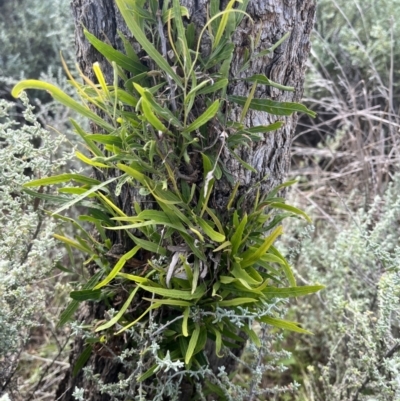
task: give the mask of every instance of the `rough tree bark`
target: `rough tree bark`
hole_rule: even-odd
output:
[[[255,97],[266,97],[280,101],[299,101],[302,96],[306,61],[310,51],[310,39],[315,13],[315,0],[250,0],[247,11],[254,21],[254,25],[244,18],[234,40],[236,46],[233,64],[232,73],[240,67],[244,48],[250,45],[250,37],[255,38],[260,29],[262,30],[257,51],[268,49],[286,33],[291,32],[290,38],[277,48],[272,55],[259,58],[252,62],[247,70],[240,73],[241,77],[248,77],[254,74],[264,74],[273,81],[296,88],[294,92],[283,92],[275,88],[259,85]],[[250,148],[240,149],[238,155],[256,169],[257,174],[245,169],[227,153],[221,156],[230,172],[241,185],[239,192],[243,193],[249,189],[252,183],[259,181],[267,176],[262,185],[264,194],[283,181],[290,167],[290,147],[297,121],[297,114],[289,117],[284,117],[285,125],[279,130],[267,135],[264,140],[253,144]],[[112,82],[112,71],[109,65],[102,57],[87,41],[83,33],[83,26],[100,39],[108,42],[116,48],[122,49],[122,44],[116,30],[122,31],[126,36],[131,37],[113,0],[72,0],[72,8],[76,26],[76,41],[77,59],[81,69],[86,76],[93,78],[92,66],[95,61],[99,62],[109,82]],[[62,401],[73,400],[72,393],[76,386],[85,389],[85,401],[105,401],[111,398],[106,394],[99,394],[94,386],[80,374],[73,378],[71,373],[74,363],[85,347],[82,339],[76,338],[70,356],[71,368],[58,388],[56,399]],[[95,354],[88,362],[106,383],[116,382],[123,367],[115,361]],[[204,26],[208,0],[182,0],[181,3],[188,8],[192,21],[198,26]],[[95,304],[87,304],[80,312],[79,320],[87,322],[103,318],[105,305]],[[249,126],[271,124],[279,119],[275,116],[271,116],[265,113],[250,112],[245,123]],[[132,215],[131,204],[136,195],[133,189],[126,188],[119,201],[121,209]],[[228,183],[222,179],[216,183],[215,195],[222,203],[230,194],[232,189]],[[247,96],[250,84],[243,81],[229,87],[229,93],[238,95]],[[240,109],[233,109],[232,113],[240,117]],[[250,208],[252,199],[251,193],[246,199]],[[182,399],[190,399],[190,388]],[[226,6],[227,1],[221,1],[221,10]],[[231,361],[224,361],[228,366]]]

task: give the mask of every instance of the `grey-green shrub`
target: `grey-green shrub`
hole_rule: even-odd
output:
[[[8,114],[13,104],[0,99],[0,106],[0,170],[0,365],[0,389],[4,386],[18,359],[13,358],[19,351],[29,335],[29,330],[36,325],[39,314],[44,315],[46,310],[46,298],[45,288],[36,284],[49,274],[59,256],[53,234],[55,227],[53,221],[49,221],[36,200],[21,190],[22,185],[31,179],[26,173],[28,169],[35,177],[51,174],[60,169],[66,162],[68,154],[57,159],[56,155],[65,138],[59,134],[51,133],[40,125],[33,113],[33,107],[29,105],[27,97],[21,98],[26,109],[24,113],[26,124],[20,125],[10,119]],[[41,143],[39,147],[32,145],[35,137],[41,137]]]
[[[1,80],[13,79],[14,81],[23,78],[38,78],[41,74],[57,67],[61,67],[59,52],[62,48],[66,60],[73,60],[73,20],[71,15],[69,1],[65,0],[16,0],[12,1],[5,1],[0,4],[0,74]]]
[[[21,185],[31,179],[27,174],[37,177],[56,172],[68,161],[70,151],[65,150],[65,137],[55,132],[60,131],[69,135],[68,120],[70,112],[46,97],[34,100],[36,117],[26,98],[22,107],[4,100],[11,98],[9,92],[13,84],[23,77],[36,78],[42,76],[64,88],[66,80],[62,73],[59,52],[62,48],[65,57],[69,63],[74,61],[73,36],[73,21],[70,15],[69,2],[64,0],[3,1],[0,5],[0,98],[0,147],[0,364],[0,394],[12,385],[10,379],[17,364],[19,352],[29,337],[29,331],[38,324],[38,317],[46,315],[47,286],[38,284],[50,271],[59,256],[53,239],[54,223],[48,222],[31,197],[21,191]],[[52,126],[51,132],[43,127]],[[21,110],[27,107],[23,117]]]
[[[354,213],[344,206],[342,200],[337,198],[337,209],[342,209],[342,213],[347,213],[347,219],[335,219],[336,228],[325,220],[317,222],[315,232],[299,229],[296,235],[304,237],[298,244],[291,243],[293,263],[296,267],[298,275],[304,282],[319,281],[327,286],[326,290],[317,297],[300,300],[293,310],[297,314],[306,315],[304,323],[316,336],[306,338],[296,337],[296,367],[294,371],[302,372],[302,378],[308,385],[303,388],[303,396],[298,400],[363,401],[392,401],[400,398],[400,323],[400,251],[399,240],[400,218],[400,175],[396,175],[382,198],[377,196],[368,211],[360,210]]]

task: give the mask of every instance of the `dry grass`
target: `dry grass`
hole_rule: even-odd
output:
[[[345,195],[358,190],[358,196],[353,198],[354,206],[368,206],[375,195],[382,195],[388,183],[400,166],[400,128],[399,105],[396,96],[394,57],[394,40],[392,31],[392,40],[390,64],[383,74],[372,58],[351,22],[337,3],[332,0],[338,12],[346,21],[353,34],[353,39],[368,62],[361,71],[356,67],[342,64],[331,49],[332,43],[327,40],[316,30],[315,37],[324,49],[329,60],[320,58],[316,52],[312,52],[308,77],[305,101],[308,107],[318,112],[319,116],[315,121],[307,117],[301,118],[293,148],[293,159],[291,175],[305,177],[300,188],[306,202],[314,202],[321,211],[321,216],[330,214],[329,201],[332,197],[332,188]],[[360,19],[365,19],[360,9]]]

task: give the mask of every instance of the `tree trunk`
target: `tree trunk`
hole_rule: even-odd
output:
[[[310,50],[310,36],[314,22],[315,8],[314,0],[250,0],[247,11],[253,20],[253,25],[245,17],[236,33],[234,42],[236,47],[231,72],[235,75],[241,64],[244,50],[262,30],[256,51],[268,49],[290,31],[290,37],[274,50],[271,55],[258,58],[251,62],[248,69],[240,73],[240,77],[249,77],[255,74],[264,74],[272,81],[295,88],[294,92],[284,91],[268,86],[258,86],[254,97],[283,101],[299,101],[302,96],[306,61]],[[297,115],[279,118],[265,113],[250,111],[245,120],[246,126],[267,125],[279,120],[286,122],[282,128],[266,135],[264,140],[237,151],[238,156],[253,167],[257,172],[249,171],[227,153],[221,156],[236,182],[240,183],[240,194],[247,193],[245,208],[251,208],[253,198],[251,188],[252,184],[262,181],[261,192],[266,193],[284,180],[290,165],[290,147],[297,121]],[[100,39],[121,50],[123,46],[116,30],[122,31],[127,37],[131,36],[113,0],[72,0],[72,6],[76,27],[76,47],[79,66],[85,75],[93,79],[92,64],[99,61],[108,82],[113,82],[113,72],[109,64],[87,41],[83,33],[83,26]],[[92,382],[80,372],[76,377],[72,377],[72,369],[77,359],[84,349],[84,341],[78,337],[75,341],[70,357],[71,368],[59,387],[56,400],[70,401],[75,387],[85,388],[85,401],[104,401],[114,399],[106,394],[100,394]],[[118,374],[125,373],[122,365],[110,357],[96,353],[89,359],[88,364],[104,383],[114,383],[118,381]],[[201,27],[206,23],[207,0],[182,0],[181,4],[188,8],[192,22]],[[105,306],[100,304],[87,304],[80,312],[79,321],[89,323],[95,319],[103,319]],[[226,180],[222,179],[215,183],[215,204],[225,204],[233,189]],[[131,205],[137,195],[132,188],[126,188],[119,200],[120,207],[128,214],[132,214]],[[237,80],[237,84],[229,86],[229,94],[247,96],[252,83]],[[182,400],[189,399],[194,393],[192,383],[182,383],[184,390]],[[229,371],[234,369],[233,361],[222,360]],[[231,112],[235,116],[240,117],[240,108],[233,108]],[[209,361],[214,364],[222,364],[210,356]],[[219,9],[224,9],[227,2],[223,1]],[[120,242],[119,238],[113,238],[113,242]]]

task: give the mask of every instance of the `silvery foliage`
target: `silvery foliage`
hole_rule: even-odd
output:
[[[0,7],[0,46],[2,50],[0,56],[0,82],[4,80],[12,83],[24,78],[39,78],[40,74],[53,71],[62,65],[58,53],[62,50],[65,59],[73,61],[74,57],[73,43],[74,39],[74,30],[69,1],[61,0],[17,0],[10,2],[1,2]]]
[[[47,97],[34,100],[36,117],[32,116],[32,108],[24,97],[26,123],[21,115],[20,106],[0,100],[0,292],[0,388],[4,387],[13,373],[18,360],[18,352],[28,337],[29,329],[37,324],[36,318],[45,311],[46,285],[38,286],[39,280],[48,274],[58,257],[53,238],[54,224],[36,211],[32,198],[21,192],[21,185],[32,178],[37,178],[52,174],[65,164],[72,169],[70,153],[71,143],[66,146],[64,137],[55,132],[62,132],[70,138],[67,122],[70,112]],[[3,2],[0,6],[0,90],[1,98],[11,99],[10,90],[17,81],[23,78],[43,78],[66,89],[65,77],[62,72],[59,51],[63,50],[64,57],[70,66],[74,61],[73,38],[73,21],[70,15],[69,2],[62,0],[17,0],[12,2]],[[51,133],[41,127],[52,126]],[[27,175],[28,171],[33,174],[30,179]],[[18,126],[15,121],[23,122]]]
[[[314,400],[349,401],[390,401],[400,399],[400,247],[399,239],[400,219],[400,174],[397,174],[382,197],[376,197],[369,209],[352,213],[346,206],[344,200],[339,200],[338,208],[348,215],[348,220],[336,221],[337,231],[326,222],[319,222],[314,232],[297,227],[297,234],[303,237],[297,244],[291,244],[293,265],[297,267],[297,272],[304,282],[320,282],[328,287],[318,296],[299,299],[295,309],[307,329],[311,330],[315,335],[306,339],[299,337],[298,350],[305,350],[310,366],[302,366],[305,381],[311,383],[307,390]],[[298,360],[300,365],[304,364],[305,356],[299,351]],[[292,224],[287,230],[294,229]],[[294,234],[287,237],[294,238]]]
[[[57,153],[65,138],[41,127],[33,113],[33,108],[29,103],[27,97],[23,95],[22,100],[25,109],[24,116],[26,124],[19,125],[9,115],[15,105],[0,99],[0,261],[0,364],[0,372],[3,379],[7,376],[11,361],[15,361],[11,356],[19,351],[24,341],[28,338],[29,330],[37,324],[38,314],[44,314],[46,309],[46,292],[37,282],[47,276],[59,256],[53,236],[55,228],[54,219],[48,219],[44,213],[40,212],[36,201],[21,190],[21,186],[34,177],[45,177],[57,173],[71,155],[66,154],[57,158]],[[37,138],[41,139],[40,147],[35,147],[34,143]]]
[[[291,353],[282,349],[277,345],[283,342],[283,333],[273,333],[270,326],[254,322],[254,313],[250,312],[245,308],[241,308],[242,314],[232,316],[229,310],[219,308],[215,315],[217,320],[222,317],[233,318],[237,327],[242,327],[252,325],[260,338],[261,346],[257,347],[251,342],[247,343],[241,358],[234,355],[229,348],[223,347],[222,353],[230,356],[237,363],[240,380],[234,382],[228,375],[223,365],[217,373],[212,370],[211,365],[193,370],[184,369],[183,361],[172,361],[169,352],[161,359],[158,354],[160,348],[159,343],[162,339],[162,332],[168,327],[169,322],[162,326],[157,325],[152,319],[152,315],[147,329],[140,330],[134,329],[127,330],[127,335],[133,339],[138,348],[123,350],[120,355],[113,356],[132,373],[128,376],[120,374],[118,382],[112,383],[104,383],[99,374],[96,374],[90,366],[83,368],[84,376],[99,388],[101,393],[106,393],[115,401],[131,398],[137,401],[161,401],[166,398],[177,401],[181,399],[181,383],[187,375],[197,383],[196,394],[200,400],[207,400],[207,393],[204,381],[209,382],[220,389],[227,401],[253,401],[267,397],[278,397],[283,394],[296,394],[300,386],[296,381],[285,385],[275,384],[270,386],[270,375],[279,375],[286,371],[287,367],[284,362],[291,357]],[[286,305],[279,298],[271,301],[260,315],[276,313],[282,317],[287,313]],[[156,365],[156,372],[163,373],[146,381],[139,381],[138,378],[146,372],[148,368]],[[73,396],[76,401],[85,400],[85,389],[75,387]],[[195,310],[190,312],[201,315],[202,310]],[[105,349],[112,354],[112,350],[105,345]],[[139,360],[131,358],[134,355],[139,355]]]

